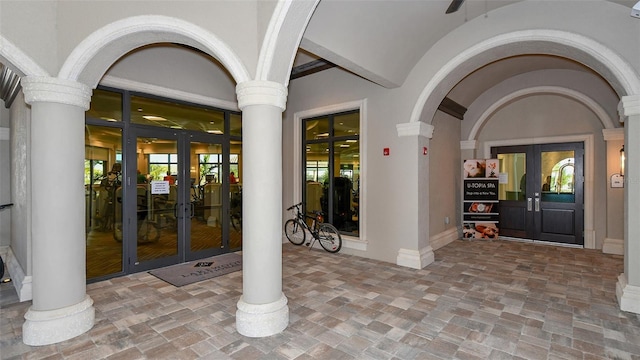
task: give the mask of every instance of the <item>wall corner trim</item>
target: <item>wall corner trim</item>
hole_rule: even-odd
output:
[[[609,141],[624,140],[624,128],[617,128],[613,129],[604,129],[602,130],[603,138],[605,141]]]
[[[602,252],[607,254],[624,255],[624,241],[623,239],[619,239],[605,238],[603,244]]]
[[[425,122],[412,122],[406,123],[396,124],[396,126],[398,137],[418,136],[422,136],[429,139],[433,137],[434,126],[429,124],[423,123]]]
[[[399,249],[396,261],[397,265],[411,268],[416,269],[421,269],[434,262],[435,258],[432,247],[429,245],[419,250],[403,249]]]

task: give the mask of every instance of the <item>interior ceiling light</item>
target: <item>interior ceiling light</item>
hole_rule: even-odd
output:
[[[341,144],[340,147],[343,148],[348,148],[351,146],[347,144]]]
[[[217,129],[215,130],[207,130],[208,133],[215,134],[223,134],[223,132]]]
[[[147,115],[143,115],[145,116],[141,116],[147,120],[154,121],[167,121],[167,119],[159,116]]]

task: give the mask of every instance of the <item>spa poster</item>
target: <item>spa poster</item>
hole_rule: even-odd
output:
[[[472,239],[497,239],[499,234],[499,202],[498,193],[499,159],[470,159],[463,162],[463,238]]]

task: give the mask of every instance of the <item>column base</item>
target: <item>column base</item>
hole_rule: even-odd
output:
[[[266,337],[280,333],[288,326],[289,320],[289,310],[287,304],[287,298],[282,294],[280,299],[274,302],[266,304],[251,304],[244,302],[243,297],[241,297],[237,304],[236,321],[236,327],[238,332],[242,335],[249,337]]]
[[[95,312],[92,299],[87,295],[82,302],[63,308],[53,310],[41,311],[34,310],[30,308],[25,315],[25,322],[23,325],[23,340],[24,344],[32,346],[39,346],[57,343],[73,338],[86,332],[93,327],[95,318]]]
[[[433,249],[430,245],[420,250],[399,249],[396,261],[396,265],[417,269],[421,269],[434,262],[435,257]]]
[[[616,285],[616,296],[618,300],[621,310],[638,314],[640,314],[640,287],[627,284],[627,279],[624,273],[619,275],[617,284]]]

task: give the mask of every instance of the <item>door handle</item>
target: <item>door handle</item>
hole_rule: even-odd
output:
[[[536,212],[540,212],[540,198],[535,198],[535,210]]]
[[[532,198],[530,197],[528,198],[527,199],[527,211],[532,211]]]
[[[193,218],[195,213],[195,205],[192,201],[190,204],[190,210],[191,210],[190,214],[190,218]]]
[[[174,205],[174,216],[175,218],[179,218],[178,213],[178,208],[179,204],[177,203],[175,204]]]

